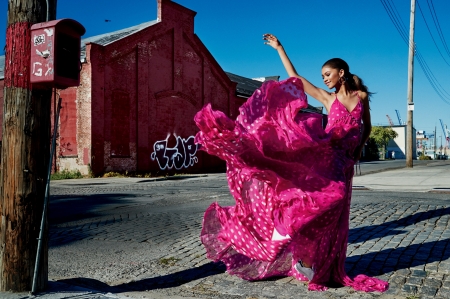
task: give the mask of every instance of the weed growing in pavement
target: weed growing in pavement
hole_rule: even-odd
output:
[[[166,258],[161,258],[159,261],[160,264],[166,266],[173,266],[177,263],[176,262],[180,260],[181,259],[178,259],[174,257],[170,257]]]
[[[69,170],[65,169],[61,171],[53,173],[50,178],[52,180],[73,179],[78,179],[83,178],[83,176],[80,172],[79,170]]]
[[[108,172],[104,173],[102,177],[106,178],[113,177],[121,178],[128,177],[145,178],[149,178],[156,177],[149,173],[141,173],[131,172],[125,171],[124,173],[116,172]]]
[[[88,176],[86,177],[90,178],[94,178],[95,176],[92,170],[90,163],[86,166],[88,167]]]
[[[146,173],[134,171],[129,171],[121,172],[109,171],[111,172],[106,172],[102,175],[100,175],[100,177],[107,178],[117,177],[118,178],[165,178],[174,177],[179,178],[188,175],[187,173],[162,173],[158,172],[151,174],[153,173]],[[90,177],[94,177],[93,174],[90,174]]]
[[[124,178],[122,177],[127,177],[127,176],[118,172],[107,172],[103,174],[104,179],[105,178],[114,177]]]

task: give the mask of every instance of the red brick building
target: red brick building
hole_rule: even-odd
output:
[[[80,86],[58,91],[62,100],[59,130],[58,147],[56,153],[56,169],[78,169],[85,174],[91,171],[96,174],[112,171],[146,172],[159,173],[170,171],[175,172],[200,172],[224,169],[224,163],[216,158],[198,150],[192,139],[198,130],[193,120],[195,113],[208,103],[212,104],[213,108],[222,111],[232,118],[236,118],[238,108],[262,82],[224,72],[208,50],[194,32],[194,22],[195,12],[169,0],[157,0],[158,10],[157,20],[109,33],[88,38],[82,40],[82,64]],[[3,77],[4,55],[0,59],[0,108],[3,109]],[[278,77],[268,77],[267,79],[278,79]]]
[[[242,101],[236,94],[236,83],[232,82],[194,32],[194,22],[195,12],[169,0],[157,0],[159,19],[118,31],[89,38],[83,40],[81,82],[80,86],[59,91],[63,106],[60,117],[59,138],[56,163],[59,169],[79,169],[83,174],[91,170],[96,174],[111,171],[161,172],[171,169],[185,172],[205,171],[225,166],[221,161],[202,152],[198,152],[192,138],[198,130],[193,120],[195,113],[210,101],[214,108],[222,111],[233,118],[237,115],[237,110]]]

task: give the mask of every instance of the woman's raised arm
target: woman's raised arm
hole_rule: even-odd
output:
[[[331,94],[323,89],[317,87],[311,83],[303,77],[298,74],[295,68],[286,53],[281,43],[274,35],[270,34],[264,34],[263,39],[265,40],[265,44],[269,45],[275,49],[278,53],[285,68],[290,78],[291,77],[296,77],[302,80],[305,92],[320,102],[326,107],[329,107],[330,97],[332,101]]]

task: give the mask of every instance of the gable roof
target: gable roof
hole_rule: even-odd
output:
[[[119,30],[90,37],[81,40],[81,58],[83,59],[86,54],[86,43],[93,43],[98,44],[104,46],[129,36],[137,32],[154,25],[155,24],[159,23],[159,20],[155,20],[143,23],[138,25]]]
[[[251,96],[256,89],[260,88],[263,83],[262,81],[251,79],[227,72],[225,72],[230,79],[232,81],[237,83],[236,90],[236,95],[238,96],[247,97],[247,98]]]

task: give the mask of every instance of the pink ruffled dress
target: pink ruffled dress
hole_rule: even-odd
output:
[[[322,117],[309,113],[299,113],[300,109],[307,107],[307,99],[300,79],[290,78],[280,82],[272,81],[266,82],[239,108],[240,114],[235,121],[230,119],[222,112],[213,110],[209,104],[196,114],[195,121],[200,130],[194,140],[201,145],[201,149],[226,161],[229,189],[236,202],[236,206],[222,207],[215,202],[207,209],[204,216],[201,237],[209,259],[225,262],[228,273],[249,280],[259,280],[275,276],[292,276],[299,280],[308,280],[293,267],[299,260],[312,265],[315,273],[309,284],[309,290],[326,290],[328,283],[333,282],[352,287],[357,290],[382,292],[388,289],[388,282],[362,275],[352,278],[348,277],[344,268],[348,240],[350,204],[354,166],[353,153],[360,140],[362,124],[361,119],[364,107],[361,100],[350,113],[337,98],[332,105],[326,129],[322,129]]]

